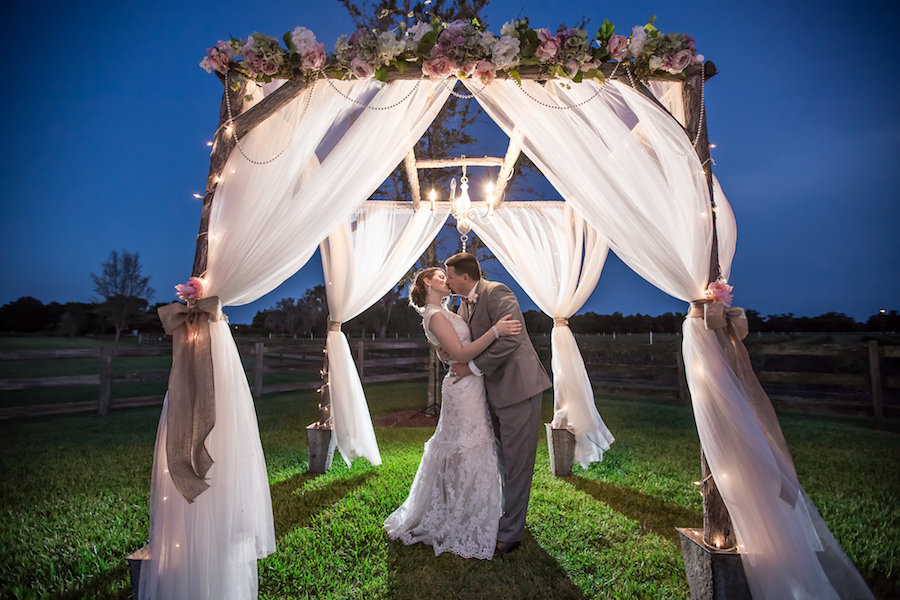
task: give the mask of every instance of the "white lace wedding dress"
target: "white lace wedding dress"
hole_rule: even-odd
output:
[[[441,414],[434,435],[425,443],[424,452],[408,497],[403,504],[386,519],[383,526],[391,539],[399,539],[407,545],[420,542],[433,546],[435,555],[450,552],[466,558],[491,559],[494,552],[501,509],[501,491],[494,437],[487,405],[482,377],[469,376],[456,383],[448,373],[443,382]],[[423,317],[426,336],[435,346],[439,342],[427,327],[434,313],[440,312],[449,320],[464,346],[471,341],[469,327],[462,318],[447,310],[433,305],[427,305]]]

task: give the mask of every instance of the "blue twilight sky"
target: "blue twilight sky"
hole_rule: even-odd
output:
[[[336,1],[122,1],[51,2],[6,2],[0,10],[10,57],[4,67],[9,84],[2,98],[8,140],[0,166],[0,305],[26,295],[58,302],[94,300],[90,277],[114,249],[138,251],[156,294],[153,301],[171,300],[172,286],[190,276],[201,206],[191,195],[203,191],[209,162],[206,143],[216,128],[222,84],[197,66],[207,47],[228,36],[245,37],[255,30],[277,36],[299,25],[309,27],[330,50],[339,34],[352,32],[352,23]],[[894,1],[790,1],[574,2],[497,0],[490,4],[487,22],[495,33],[505,20],[528,15],[533,26],[551,27],[589,17],[592,34],[607,17],[622,34],[656,14],[662,31],[693,34],[701,51],[721,72],[707,86],[706,96],[715,170],[735,211],[739,227],[738,249],[732,274],[736,304],[768,314],[814,315],[837,310],[861,319],[882,309],[900,308],[897,175],[900,164],[900,107],[896,69],[896,22],[900,6]],[[683,304],[652,288],[612,257],[585,311],[653,314],[683,310]],[[322,281],[317,255],[301,272],[272,293],[251,305],[227,309],[233,323],[249,322],[255,312]],[[489,266],[491,277],[505,279],[495,266]],[[535,306],[522,294],[523,309]]]

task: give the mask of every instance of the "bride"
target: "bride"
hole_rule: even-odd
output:
[[[499,519],[502,513],[501,490],[494,436],[490,421],[482,377],[466,377],[456,383],[448,372],[443,382],[441,414],[434,435],[426,442],[423,455],[408,497],[403,504],[386,519],[383,526],[391,539],[399,539],[406,545],[421,542],[433,546],[435,555],[450,552],[466,558],[492,559],[495,549]],[[521,329],[521,323],[507,314],[477,340],[472,341],[468,325],[461,317],[446,309],[441,303],[442,298],[451,294],[444,271],[434,266],[419,273],[410,292],[410,303],[422,313],[426,338],[434,345],[439,345],[451,356],[451,363],[469,361],[481,353],[499,336],[516,335]]]

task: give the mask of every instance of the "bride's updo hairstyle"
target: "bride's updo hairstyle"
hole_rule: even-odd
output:
[[[413,284],[410,288],[409,295],[409,304],[421,312],[425,305],[428,290],[426,289],[425,280],[433,277],[436,272],[442,270],[438,267],[430,267],[419,272],[416,277]]]

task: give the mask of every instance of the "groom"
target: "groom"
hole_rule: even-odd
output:
[[[468,321],[473,340],[488,331],[497,320],[508,314],[524,324],[519,335],[498,338],[481,354],[467,364],[455,364],[450,368],[457,381],[471,374],[483,376],[495,435],[499,445],[499,460],[503,481],[504,513],[499,522],[496,554],[503,555],[517,549],[523,537],[541,420],[541,393],[552,385],[530,341],[519,305],[513,293],[504,284],[482,280],[480,266],[475,256],[469,253],[457,253],[445,261],[448,284],[452,292],[465,296],[458,314]]]

